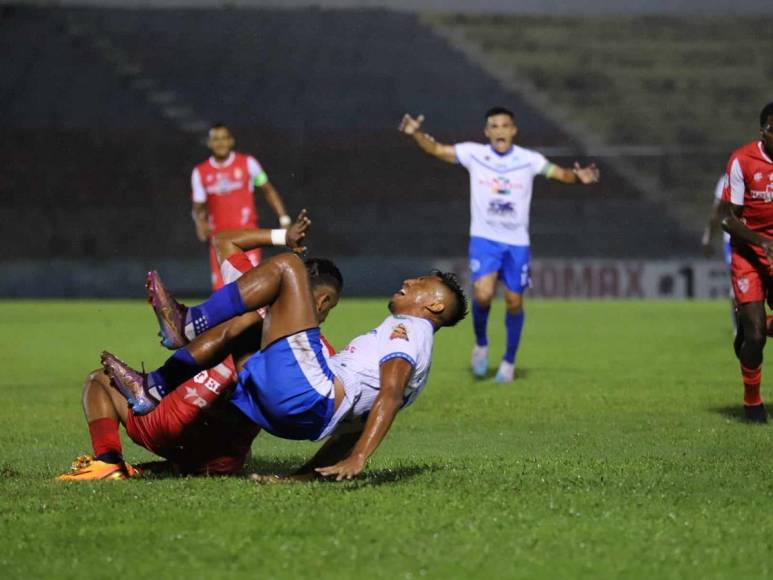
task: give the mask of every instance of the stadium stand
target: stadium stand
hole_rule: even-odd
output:
[[[0,170],[0,187],[5,203],[3,241],[18,249],[3,261],[60,259],[77,261],[198,259],[205,273],[204,250],[195,240],[189,217],[189,175],[193,164],[207,154],[195,129],[203,122],[223,121],[233,127],[239,148],[257,155],[294,212],[306,206],[315,218],[314,252],[339,257],[457,257],[466,253],[468,220],[467,173],[423,157],[395,128],[405,111],[426,114],[428,131],[447,142],[482,138],[482,113],[490,104],[506,104],[516,112],[522,145],[563,153],[550,156],[558,162],[587,161],[578,142],[557,123],[478,68],[413,15],[377,10],[142,10],[9,7],[3,8],[0,23],[0,128],[0,153],[13,161]],[[604,181],[596,190],[537,184],[532,217],[533,245],[538,256],[652,257],[696,252],[698,244],[664,212],[664,204],[653,201],[601,159]]]

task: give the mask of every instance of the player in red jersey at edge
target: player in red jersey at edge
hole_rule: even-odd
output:
[[[229,402],[236,380],[235,361],[229,356],[220,364],[198,374],[165,399],[150,414],[139,416],[134,414],[124,397],[109,385],[109,379],[102,370],[92,371],[85,380],[82,400],[94,454],[77,457],[69,471],[57,477],[63,481],[125,479],[145,470],[200,475],[229,475],[239,472],[249,456],[251,444],[260,430]],[[258,245],[267,245],[272,234],[276,238],[278,231],[254,230],[222,232],[213,239],[223,263],[224,276],[233,281],[244,271],[242,264],[249,266],[242,252]],[[343,280],[331,261],[314,259],[307,262],[318,319],[321,324],[337,303]],[[263,319],[254,311],[225,324],[222,332],[233,337],[231,341],[232,352],[237,360],[250,355],[260,340]],[[119,429],[122,423],[133,442],[168,460],[134,467],[124,461]],[[298,219],[286,232],[286,245],[297,251],[304,250],[300,245],[310,222],[303,211]],[[325,355],[331,356],[336,353],[324,338]]]
[[[765,301],[773,307],[773,119],[773,101],[764,107],[760,115],[760,138],[737,149],[730,157],[726,171],[726,183],[719,211],[723,228],[731,235],[731,281],[737,306],[738,330],[734,343],[736,354],[739,358],[744,387],[744,408],[746,420],[759,423],[767,422],[767,415],[760,392],[762,361],[767,332]]]
[[[265,171],[254,157],[234,151],[235,140],[229,128],[220,122],[210,128],[207,144],[213,156],[194,167],[191,178],[192,198],[192,214],[198,239],[203,242],[211,241],[213,235],[225,230],[238,230],[258,228],[258,219],[253,190],[258,188],[278,217],[280,225],[286,228],[291,222],[280,196],[269,180]],[[214,246],[210,243],[210,261],[213,289],[217,290],[224,285],[216,257]],[[259,263],[261,256],[260,247],[246,253],[253,266]]]

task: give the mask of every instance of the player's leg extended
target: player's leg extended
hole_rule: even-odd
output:
[[[529,246],[509,246],[502,268],[502,277],[505,287],[505,303],[506,307],[505,322],[507,339],[504,355],[496,376],[495,380],[502,383],[511,382],[514,376],[516,354],[520,343],[521,334],[525,319],[525,314],[523,306],[523,294],[529,283]]]
[[[763,401],[760,394],[761,370],[767,331],[766,326],[766,313],[763,301],[756,301],[739,305],[738,309],[740,330],[742,337],[738,350],[744,386],[744,409],[747,419],[756,422],[765,422],[767,419]]]
[[[481,378],[485,376],[488,368],[488,349],[487,326],[491,303],[495,294],[498,277],[498,272],[502,263],[502,253],[503,245],[482,238],[472,237],[469,245],[470,269],[473,288],[472,317],[476,343],[472,353],[471,362],[473,373],[476,377]]]
[[[93,449],[93,456],[82,456],[77,459],[69,472],[62,475],[57,479],[68,481],[106,479],[122,479],[128,477],[134,470],[124,462],[118,424],[126,424],[127,405],[125,400],[109,386],[109,379],[101,368],[89,374],[84,383],[82,401]]]

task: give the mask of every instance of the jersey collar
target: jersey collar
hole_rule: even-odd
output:
[[[235,157],[235,153],[236,152],[232,151],[227,159],[223,163],[219,163],[215,160],[214,156],[210,156],[209,161],[211,165],[215,168],[223,168],[227,167],[234,161]]]
[[[768,162],[769,163],[773,163],[773,162],[767,154],[764,146],[762,141],[761,140],[756,144],[758,144],[758,148],[760,152],[763,156]]]
[[[498,156],[502,158],[503,158],[509,155],[513,152],[515,145],[513,144],[512,143],[510,147],[506,152],[502,153],[498,152],[489,142],[488,146],[491,151]]]

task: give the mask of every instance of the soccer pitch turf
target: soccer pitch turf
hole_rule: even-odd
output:
[[[360,479],[344,483],[260,485],[238,478],[171,478],[68,484],[52,479],[90,446],[80,407],[81,380],[97,363],[99,350],[108,349],[136,365],[161,363],[166,354],[157,343],[155,321],[145,303],[109,301],[0,301],[0,575],[4,578],[160,577],[343,578],[761,578],[773,576],[773,488],[770,426],[751,426],[740,422],[741,389],[726,302],[592,302],[530,301],[519,360],[520,377],[511,386],[473,380],[468,370],[471,336],[470,321],[437,334],[430,384],[415,404],[401,415]],[[384,300],[344,299],[324,329],[336,348],[379,323],[386,313]],[[249,470],[267,472],[297,466],[316,448],[315,444],[282,441],[261,433],[254,445]],[[502,309],[498,303],[490,320],[492,374],[503,342]],[[122,437],[129,462],[153,457]],[[763,371],[763,395],[773,385]]]

